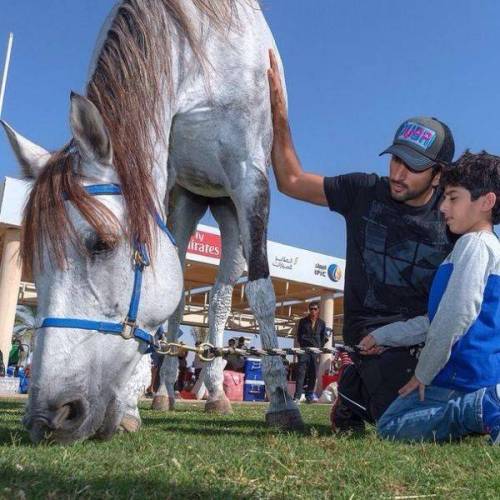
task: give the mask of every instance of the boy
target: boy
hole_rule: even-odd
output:
[[[450,254],[439,268],[434,278],[429,298],[428,315],[415,317],[405,322],[396,322],[373,331],[361,341],[361,347],[365,353],[373,354],[387,346],[414,345],[425,341],[425,346],[420,355],[414,377],[399,391],[400,395],[389,407],[377,423],[377,432],[384,437],[405,441],[424,440],[443,441],[474,433],[489,433],[493,444],[500,445],[500,244],[493,231],[493,225],[500,223],[500,158],[486,153],[474,154],[467,151],[453,166],[442,174],[445,196],[440,208],[451,232],[461,235]]]

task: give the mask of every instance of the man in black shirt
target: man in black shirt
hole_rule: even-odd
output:
[[[314,301],[309,304],[309,315],[299,320],[297,327],[297,333],[296,337],[298,345],[302,348],[313,347],[319,348],[323,347],[327,339],[325,322],[319,318],[319,303]],[[318,355],[311,353],[305,353],[298,356],[297,376],[296,387],[294,398],[296,402],[300,401],[303,392],[304,384],[306,384],[306,401],[313,402],[317,400],[314,393],[314,389],[316,384],[316,368],[318,360]]]
[[[275,57],[271,52],[271,67],[268,74],[273,115],[274,136],[272,161],[279,190],[291,197],[328,207],[345,217],[347,232],[346,272],[344,295],[344,342],[354,348],[364,336],[377,327],[426,313],[429,289],[435,270],[451,249],[453,243],[438,208],[440,200],[439,177],[442,166],[451,162],[454,152],[454,142],[450,129],[436,118],[420,117],[407,120],[398,128],[392,145],[381,154],[391,154],[388,178],[372,174],[357,173],[328,177],[304,172],[293,146],[280,74]],[[339,403],[331,414],[334,427],[343,430],[364,427],[363,420],[375,421],[398,395],[398,391],[412,376],[416,361],[412,350],[404,348],[367,352],[364,356],[352,355],[354,364],[346,368],[339,385]]]

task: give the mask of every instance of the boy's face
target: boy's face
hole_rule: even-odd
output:
[[[494,205],[494,199],[492,204],[492,197],[495,197],[494,193],[489,193],[480,197],[476,200],[471,200],[470,192],[465,188],[457,186],[446,186],[445,193],[440,209],[444,216],[447,224],[451,232],[455,234],[463,234],[483,230],[491,229],[491,210]]]

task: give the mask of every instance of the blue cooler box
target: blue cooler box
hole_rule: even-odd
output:
[[[243,397],[244,401],[265,401],[266,395],[265,390],[265,386],[264,381],[260,380],[246,380],[244,383],[244,395]]]
[[[262,363],[260,359],[254,358],[246,358],[244,367],[245,377],[245,381],[250,380],[256,380],[261,381],[263,380],[262,371]]]

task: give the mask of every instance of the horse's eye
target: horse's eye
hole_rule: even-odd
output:
[[[98,239],[94,245],[92,251],[93,254],[96,254],[105,252],[109,250],[110,250],[110,246],[107,243],[100,239]]]
[[[96,235],[93,235],[85,240],[85,245],[90,255],[96,255],[103,254],[112,250],[112,246],[107,242],[103,240]]]

